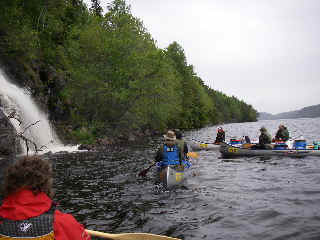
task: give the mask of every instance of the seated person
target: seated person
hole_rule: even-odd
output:
[[[184,149],[182,149],[181,145],[180,147],[176,140],[176,136],[174,131],[169,130],[165,136],[164,134],[164,142],[159,148],[156,154],[155,159],[156,162],[161,162],[161,166],[164,167],[168,165],[181,165],[183,160],[184,160]]]
[[[225,141],[225,133],[223,129],[221,128],[223,127],[219,127],[217,130],[217,135],[214,143],[217,144],[218,144]]]
[[[250,139],[249,136],[245,136],[245,143],[249,143],[250,145],[251,141]]]
[[[260,131],[261,133],[259,137],[259,143],[251,147],[253,149],[272,149],[271,142],[271,135],[270,135],[265,127],[261,127]]]
[[[7,169],[4,184],[3,193],[5,198],[0,208],[0,239],[38,239],[47,240],[45,239],[66,240],[77,239],[90,240],[91,238],[86,232],[84,226],[77,221],[72,215],[59,211],[57,206],[52,199],[53,195],[53,173],[51,164],[48,161],[41,159],[38,155],[26,156],[17,161]]]
[[[285,141],[289,140],[289,133],[287,129],[284,125],[281,124],[280,123],[279,128],[273,141]]]

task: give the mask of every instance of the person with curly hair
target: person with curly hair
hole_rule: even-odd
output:
[[[4,199],[0,209],[0,239],[32,239],[50,240],[52,239],[59,240],[92,239],[86,232],[84,227],[70,214],[66,214],[56,209],[56,204],[52,201],[53,193],[52,187],[53,181],[53,174],[51,164],[47,161],[42,159],[38,156],[26,156],[19,160],[8,168],[6,173],[4,187]]]

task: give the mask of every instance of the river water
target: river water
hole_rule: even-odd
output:
[[[184,186],[169,191],[155,185],[153,175],[154,169],[150,170],[146,178],[138,178],[138,173],[150,164],[161,139],[150,139],[146,145],[115,149],[104,153],[91,153],[55,154],[55,172],[56,194],[55,199],[63,210],[74,215],[78,221],[84,224],[86,228],[110,233],[143,232],[171,236],[187,240],[206,239],[224,239],[228,240],[239,239],[254,240],[320,239],[320,206],[320,157],[308,157],[300,159],[282,157],[256,158],[222,159],[218,151],[199,151],[199,159],[193,159],[190,176]],[[227,138],[246,135],[257,140],[260,127],[265,126],[273,136],[281,122],[286,125],[292,137],[302,136],[310,143],[314,140],[320,140],[320,119],[309,119],[275,120],[221,125],[226,131]],[[207,142],[215,138],[217,126],[184,133],[186,139],[196,139]]]

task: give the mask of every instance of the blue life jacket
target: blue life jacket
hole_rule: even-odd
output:
[[[180,150],[177,146],[177,145],[170,146],[164,145],[163,148],[163,153],[162,166],[171,165],[175,165],[180,164],[179,158],[180,160],[179,153],[180,155]]]

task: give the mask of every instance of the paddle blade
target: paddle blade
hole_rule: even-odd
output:
[[[148,168],[141,171],[138,175],[138,176],[143,177],[145,177],[147,173],[150,169],[152,167],[156,165],[156,162],[153,163],[153,164],[148,167]]]
[[[188,151],[187,156],[193,158],[198,158],[199,156],[200,155],[196,152],[189,152]]]
[[[149,168],[142,170],[138,175],[138,176],[143,177],[145,177],[150,168]]]
[[[89,235],[99,237],[108,239],[121,240],[181,240],[181,239],[169,237],[161,235],[158,235],[146,233],[131,233],[113,234],[96,231],[94,231],[86,229],[86,231]]]

